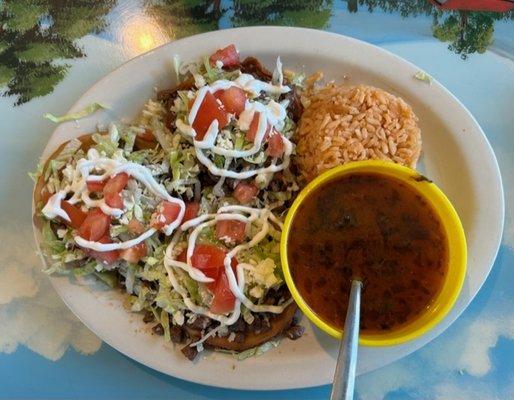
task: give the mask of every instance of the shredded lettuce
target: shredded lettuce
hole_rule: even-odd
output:
[[[117,237],[122,234],[128,233],[128,229],[126,225],[111,225],[110,228],[110,236],[113,237]]]
[[[291,138],[294,133],[296,129],[296,125],[292,119],[286,116],[286,118],[284,120],[284,126],[281,133],[286,137],[289,138]]]
[[[117,286],[118,284],[118,280],[115,272],[113,271],[104,271],[100,272],[94,272],[94,275],[110,287],[113,288]]]
[[[245,322],[250,325],[253,323],[255,318],[254,317],[252,314],[250,309],[243,305],[241,305],[241,315],[242,315]]]
[[[259,356],[270,350],[279,346],[280,342],[280,340],[271,340],[261,345],[244,351],[238,354],[237,355],[237,359],[241,361],[253,356]]]
[[[235,135],[235,137],[234,146],[235,150],[242,150],[246,143],[245,138],[245,136],[241,133],[239,133]]]
[[[285,69],[283,72],[284,76],[292,85],[296,86],[303,87],[305,79],[306,78],[304,73],[302,72],[297,72]]]
[[[164,330],[164,338],[167,342],[171,341],[169,317],[168,313],[164,310],[162,310],[161,313],[160,318],[160,322]]]
[[[40,162],[39,162],[34,172],[29,172],[28,174],[31,179],[35,182],[37,182],[37,181],[42,174],[43,172],[44,165]]]
[[[110,135],[101,134],[95,133],[92,137],[95,143],[96,143],[95,148],[100,152],[105,153],[108,157],[112,157],[118,149],[118,143],[113,141]]]
[[[179,310],[186,308],[184,303],[182,299],[174,298],[173,293],[169,290],[161,290],[156,297],[155,300],[156,305],[171,314]]]
[[[245,157],[244,156],[244,160],[250,163],[259,165],[263,163],[266,160],[267,156],[264,151],[260,151],[255,154],[251,156]]]
[[[139,289],[139,293],[135,296],[130,296],[129,302],[131,305],[131,311],[137,312],[142,311],[151,306],[154,298],[154,294],[149,288],[145,286],[141,286]]]
[[[50,249],[53,254],[59,254],[65,251],[65,246],[63,242],[57,238],[52,230],[50,221],[46,221],[43,225],[42,230],[43,241],[44,247]]]
[[[108,107],[102,103],[94,102],[78,112],[66,114],[62,116],[56,116],[50,113],[43,114],[43,117],[55,123],[61,123],[67,121],[73,120],[77,120],[88,116],[101,109],[108,109]]]
[[[173,181],[188,179],[195,177],[199,172],[199,168],[193,148],[183,149],[184,150],[176,149],[169,152],[168,160],[172,173]]]
[[[423,71],[417,71],[413,76],[414,79],[424,82],[430,85],[431,85],[432,81],[432,77],[430,75]]]
[[[140,150],[131,152],[127,157],[128,160],[135,163],[142,164],[147,157],[151,154],[152,150],[146,149],[142,150]]]
[[[174,71],[177,82],[180,82],[180,63],[181,65],[180,57],[178,54],[174,54],[172,59],[173,63],[173,71]]]
[[[77,277],[81,277],[89,275],[94,273],[97,263],[95,260],[91,260],[83,266],[82,267],[74,268],[72,270],[73,275]]]
[[[200,71],[208,84],[210,84],[216,81],[221,79],[232,80],[238,76],[240,72],[237,69],[233,71],[226,71],[216,66],[211,66],[209,59],[209,57],[204,57],[202,66],[203,66],[204,71]]]
[[[215,154],[213,160],[215,165],[219,168],[224,168],[225,161],[225,157],[221,155],[217,154]]]
[[[189,275],[184,275],[183,277],[183,281],[186,288],[191,298],[195,303],[199,304],[202,300],[199,291],[199,287],[198,283],[191,278],[190,279]]]
[[[135,273],[136,265],[132,264],[128,264],[127,267],[125,279],[125,284],[126,292],[130,294],[132,294],[134,291],[135,277]]]
[[[53,158],[53,161],[61,161],[65,162],[70,160],[81,147],[82,143],[79,139],[75,138],[66,143],[66,144],[57,156]]]
[[[206,80],[209,84],[219,79],[220,75],[220,71],[216,66],[212,67],[210,63],[209,57],[204,57],[203,60],[203,65],[205,69],[205,73],[203,75]]]
[[[134,145],[137,134],[134,130],[126,130],[122,133],[121,137],[124,142],[124,151],[126,155],[130,154],[133,150]]]

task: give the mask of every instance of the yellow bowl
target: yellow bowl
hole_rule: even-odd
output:
[[[432,207],[439,216],[447,237],[449,254],[448,261],[448,271],[441,289],[426,311],[410,323],[401,328],[390,332],[377,334],[360,334],[359,344],[370,346],[384,346],[397,345],[414,339],[426,333],[441,321],[453,306],[461,290],[466,272],[467,249],[465,237],[461,222],[454,208],[446,196],[436,185],[416,171],[400,165],[389,162],[370,160],[350,163],[329,170],[319,176],[305,187],[298,196],[287,214],[282,234],[280,248],[282,268],[287,285],[295,301],[306,316],[318,327],[335,338],[341,338],[342,332],[321,319],[309,306],[299,292],[292,277],[288,262],[288,238],[291,230],[292,222],[302,202],[321,185],[348,174],[357,173],[373,173],[396,178],[407,184],[421,195]]]

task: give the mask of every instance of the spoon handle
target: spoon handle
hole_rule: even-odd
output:
[[[341,343],[335,371],[331,395],[330,400],[351,400],[353,399],[358,346],[360,315],[360,310],[361,290],[362,284],[360,281],[354,280],[352,284],[349,302],[344,327],[344,334]]]

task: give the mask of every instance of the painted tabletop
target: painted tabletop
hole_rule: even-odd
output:
[[[376,44],[416,64],[440,81],[469,108],[483,128],[496,153],[504,181],[507,212],[502,244],[491,275],[469,308],[443,335],[409,357],[357,379],[357,398],[365,399],[514,399],[514,62],[514,15],[479,12],[438,11],[426,0],[307,0],[280,1],[220,0],[3,0],[0,4],[0,138],[0,398],[247,399],[322,399],[328,397],[329,387],[273,392],[246,392],[218,389],[189,383],[160,374],[131,360],[104,344],[72,315],[57,296],[40,268],[32,237],[30,215],[32,183],[26,173],[36,167],[38,157],[55,126],[41,117],[44,112],[64,113],[81,94],[97,80],[131,58],[166,42],[204,31],[259,24],[305,26],[344,34]]]

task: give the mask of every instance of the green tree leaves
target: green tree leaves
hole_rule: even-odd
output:
[[[332,0],[290,0],[286,1],[278,0],[265,0],[257,2],[249,0],[233,0],[233,14],[232,21],[234,26],[261,25],[278,25],[297,26],[321,29],[326,28],[332,13],[332,8],[333,4]]]
[[[51,93],[56,85],[64,78],[69,67],[64,61],[85,56],[74,41],[87,34],[100,32],[106,25],[105,17],[114,4],[116,0],[7,0],[0,4],[0,89],[3,89],[3,95],[16,97],[15,105],[22,104],[34,98]]]
[[[26,44],[21,48],[14,51],[14,54],[20,62],[27,63],[31,62],[37,64],[53,61],[55,59],[65,59],[81,57],[83,56],[82,51],[74,46],[73,44],[67,41],[54,42],[46,41],[42,41],[40,42],[31,42]]]
[[[38,24],[40,17],[48,12],[49,6],[44,2],[32,0],[5,0],[4,10],[7,15],[7,18],[5,22],[6,29],[10,31],[22,33],[28,31]]]
[[[7,95],[15,95],[18,99],[16,104],[22,104],[34,98],[46,95],[52,92],[56,84],[60,82],[64,77],[69,67],[68,65],[60,65],[56,66],[48,62],[36,65],[29,63],[25,63],[21,64],[21,68],[17,70],[15,75],[8,85]]]
[[[434,38],[435,37],[442,41],[450,41],[449,49],[460,55],[462,59],[466,59],[468,55],[476,52],[481,53],[485,52],[493,40],[494,26],[494,13],[488,13],[484,12],[470,13],[461,12],[457,14],[453,14],[448,17],[440,24],[437,20],[434,24],[433,29]]]
[[[145,0],[145,6],[148,14],[156,19],[161,27],[170,38],[178,38],[185,37],[199,33],[218,29],[219,20],[223,13],[220,0],[163,0],[159,1]]]
[[[377,8],[387,12],[399,12],[402,17],[425,15],[433,17],[433,23],[432,30],[434,37],[444,42],[450,42],[448,48],[455,53],[460,55],[462,59],[466,59],[470,53],[484,53],[493,40],[494,28],[494,22],[497,20],[508,19],[514,19],[514,12],[501,13],[485,12],[453,11],[447,11],[443,12],[425,0],[358,0],[358,5],[365,6],[371,12]],[[348,7],[353,12],[357,11],[356,0],[348,0]]]

